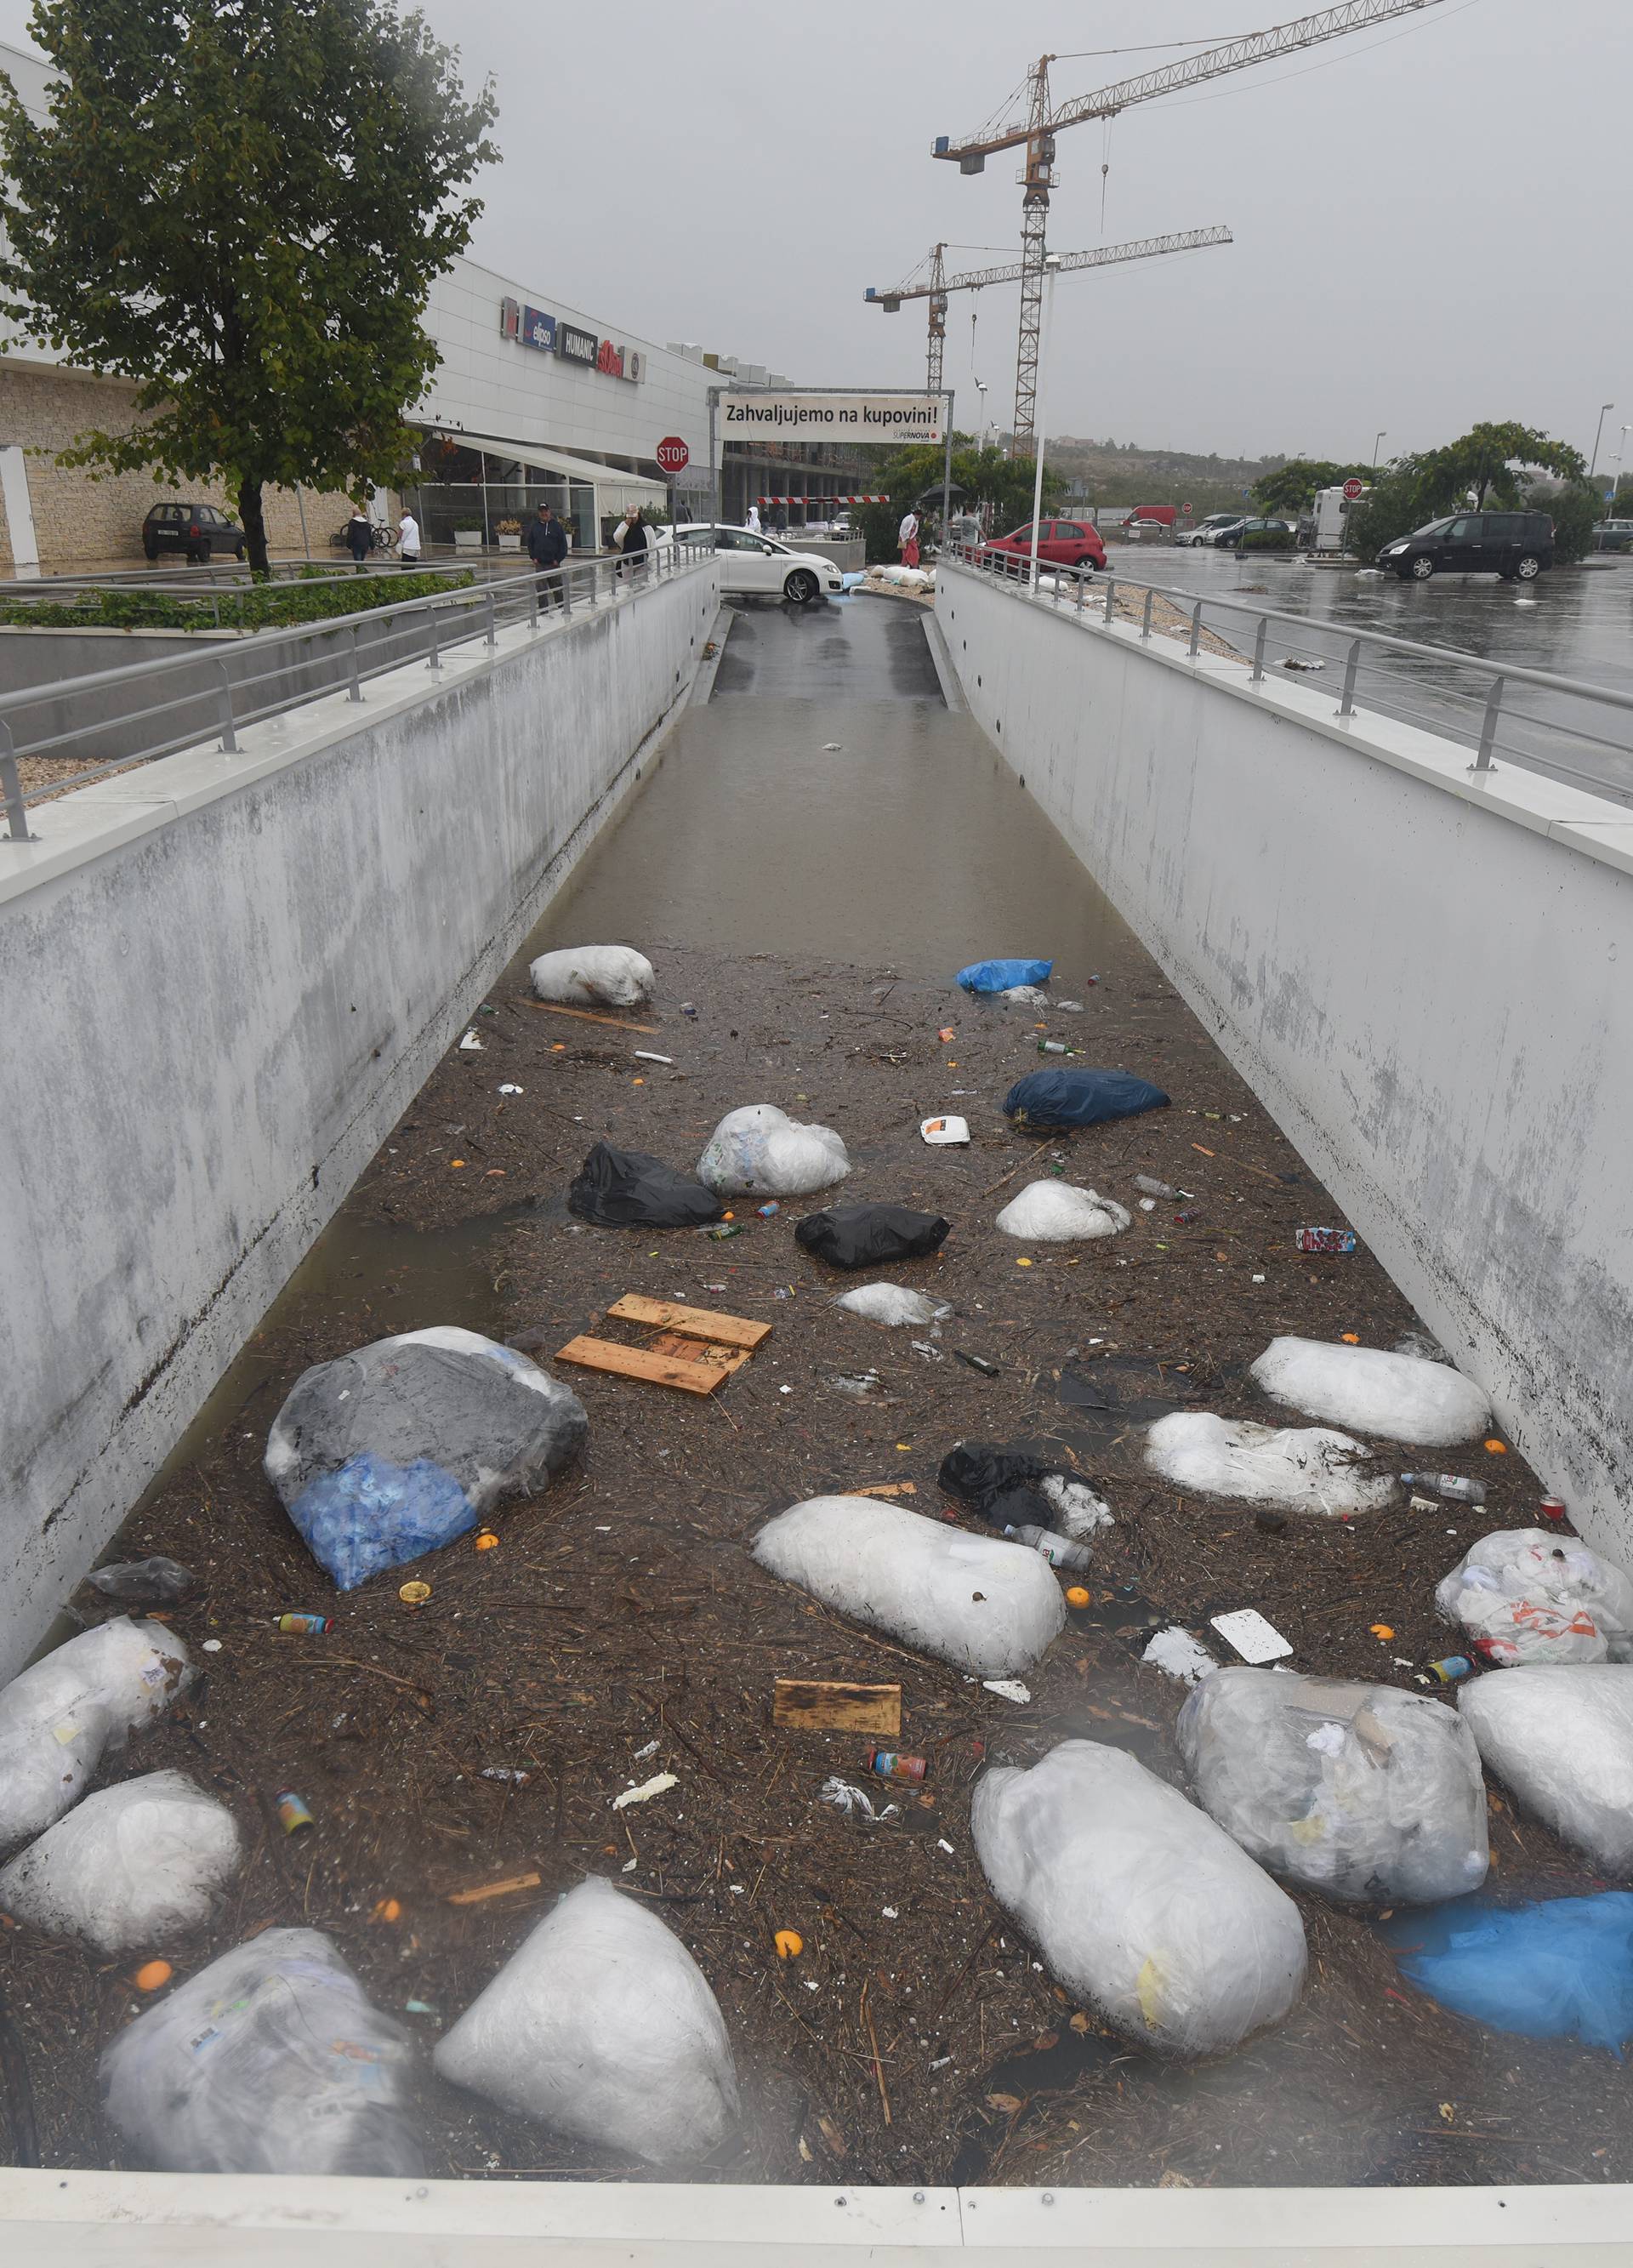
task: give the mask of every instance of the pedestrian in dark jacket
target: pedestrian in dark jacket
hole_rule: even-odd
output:
[[[371,523],[360,506],[354,506],[353,512],[344,533],[347,547],[357,566],[362,568],[372,548],[373,532]]]
[[[649,532],[636,507],[627,508],[623,521],[614,534],[614,546],[622,554],[620,578],[632,581],[637,578],[644,566],[651,540]]]
[[[527,531],[527,550],[539,571],[541,600],[547,607],[560,594],[562,578],[561,569],[569,549],[566,532],[548,504],[541,504]]]

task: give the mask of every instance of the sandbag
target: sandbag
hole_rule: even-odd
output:
[[[1066,1608],[1048,1562],[1028,1548],[994,1538],[973,1535],[894,1505],[851,1495],[811,1498],[775,1517],[760,1533],[753,1548],[757,1564],[856,1619],[894,1635],[908,1644],[983,1677],[1011,1675],[1034,1664],[1063,1626]]]
[[[1278,1430],[1246,1420],[1230,1420],[1207,1412],[1177,1411],[1157,1420],[1147,1433],[1144,1463],[1180,1490],[1340,1518],[1380,1508],[1394,1500],[1393,1476],[1372,1470],[1372,1453],[1365,1445],[1338,1431],[1317,1427]]]
[[[1537,1528],[1494,1531],[1480,1538],[1436,1587],[1435,1602],[1440,1616],[1467,1631],[1477,1653],[1492,1666],[1505,1668],[1525,1663],[1589,1664],[1627,1655],[1633,1635],[1633,1579],[1578,1541]]]
[[[1170,1095],[1147,1080],[1123,1071],[1101,1069],[1048,1068],[1030,1073],[1011,1086],[1001,1108],[1019,1126],[1085,1127],[1170,1106]]]
[[[0,1871],[0,1910],[48,1933],[81,1939],[106,1955],[166,1943],[208,1921],[217,1893],[237,1870],[243,1858],[239,1830],[230,1810],[177,1771],[166,1771],[134,1778],[91,1795]]]
[[[971,1507],[1000,1531],[1011,1526],[1035,1525],[1081,1542],[1114,1523],[1110,1507],[1086,1483],[1033,1454],[981,1441],[960,1441],[943,1458],[938,1481],[945,1491]]]
[[[262,1469],[313,1556],[344,1592],[378,1573],[445,1545],[473,1528],[505,1498],[540,1491],[583,1446],[588,1420],[577,1397],[521,1352],[460,1328],[436,1327],[380,1340],[303,1373],[288,1395],[269,1432]]]
[[[407,2114],[409,2047],[404,2029],[370,2004],[358,1981],[327,1937],[311,1929],[268,1929],[181,1983],[116,2037],[102,2056],[99,2067],[107,2113],[148,2166],[195,2173],[415,2176],[423,2171],[423,2151]]]
[[[1433,1903],[1478,1889],[1489,1863],[1485,1794],[1475,1745],[1456,1712],[1437,1699],[1386,1686],[1231,1666],[1205,1678],[1187,1700],[1176,1727],[1177,1744],[1199,1800],[1221,1827],[1268,1870],[1342,1901],[1371,1904]]]
[[[830,1127],[797,1123],[775,1106],[762,1104],[742,1107],[723,1116],[700,1158],[697,1178],[721,1197],[753,1194],[779,1197],[813,1193],[846,1178],[851,1169],[842,1138]]]
[[[870,1267],[925,1256],[939,1248],[953,1226],[945,1218],[890,1204],[858,1204],[829,1207],[802,1219],[795,1226],[795,1240],[805,1248],[835,1266],[846,1269]]]
[[[635,1007],[651,1000],[657,982],[651,963],[640,953],[622,945],[559,949],[537,957],[530,965],[530,976],[535,993],[541,999],[566,1005]]]
[[[1092,1190],[1051,1178],[1030,1182],[996,1215],[996,1226],[1004,1233],[1028,1241],[1089,1241],[1114,1235],[1129,1227],[1131,1216],[1122,1206]]]
[[[1483,1900],[1458,1903],[1432,1914],[1403,1916],[1384,1926],[1385,1938],[1396,1950],[1401,1973],[1442,2007],[1495,2030],[1534,2038],[1574,2037],[1618,2056],[1633,2035],[1633,1892],[1610,1892],[1500,1908]]]
[[[1516,1667],[1504,1675],[1480,1678],[1458,1688],[1459,1708],[1488,1771],[1502,1781],[1524,1808],[1540,1819],[1563,1840],[1586,1852],[1606,1872],[1633,1873],[1633,1665],[1604,1662],[1570,1665],[1542,1664]]]
[[[612,1227],[677,1228],[702,1226],[721,1219],[725,1209],[717,1196],[691,1175],[679,1172],[651,1154],[617,1149],[603,1141],[592,1147],[568,1190],[568,1207],[577,1217]]]
[[[1447,1365],[1402,1353],[1278,1336],[1252,1366],[1250,1374],[1269,1395],[1308,1415],[1373,1436],[1381,1436],[1420,1446],[1451,1446],[1483,1433],[1490,1417],[1490,1398],[1483,1389]]]
[[[967,965],[958,973],[956,982],[964,990],[977,994],[996,994],[1020,986],[1038,987],[1047,983],[1053,969],[1053,960],[993,959]]]
[[[1212,1820],[1123,1751],[1085,1740],[1067,1740],[1032,1767],[989,1769],[976,1784],[970,1808],[976,1852],[996,1897],[1036,1946],[1052,1976],[1119,2032],[1149,2049],[1187,2058],[1225,2050],[1288,2014],[1302,1986],[1306,1962],[1303,1926],[1292,1901]]]
[[[122,1748],[128,1737],[157,1719],[194,1679],[185,1643],[161,1624],[121,1616],[70,1640],[25,1670],[0,1692],[0,1848],[42,1832],[66,1813],[87,1788],[105,1752]]]
[[[436,2047],[432,2058],[440,2077],[563,2133],[615,2154],[633,2153],[656,2165],[697,2159],[714,2148],[739,2120],[739,2095],[730,2043],[716,1998],[689,1952],[656,1914],[596,1878],[568,1894],[533,1932]]]
[[[952,1312],[948,1305],[901,1285],[883,1281],[859,1286],[837,1297],[833,1304],[866,1320],[887,1327],[928,1327]]]

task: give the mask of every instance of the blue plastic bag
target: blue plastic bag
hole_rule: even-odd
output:
[[[1169,1106],[1169,1094],[1143,1079],[1116,1070],[1042,1069],[1019,1080],[1005,1097],[1002,1109],[1019,1124],[1032,1126],[1088,1126]]]
[[[970,964],[959,972],[956,982],[964,990],[979,994],[994,994],[1023,985],[1041,986],[1048,982],[1053,968],[1053,961],[997,959]]]
[[[1619,2060],[1633,2030],[1633,1892],[1615,1891],[1503,1908],[1482,1897],[1460,1899],[1425,1913],[1404,1915],[1384,1926],[1383,1934],[1397,1955],[1402,1974],[1442,2007],[1491,2029],[1534,2038],[1572,2037],[1608,2050]]]

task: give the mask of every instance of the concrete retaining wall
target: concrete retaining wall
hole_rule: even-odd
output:
[[[451,658],[438,686],[420,661],[371,682],[361,710],[335,696],[243,732],[239,755],[192,750],[37,808],[37,843],[0,846],[0,980],[6,1062],[0,1127],[0,1676],[12,1675],[412,1097],[635,777],[691,679],[718,604],[713,563],[538,634],[505,630],[491,659],[478,643]]]
[[[1505,1427],[1595,1542],[1633,1562],[1633,1220],[1629,1167],[1633,1092],[1633,816],[1624,807],[1510,766],[1476,781],[1467,749],[1376,715],[1339,725],[1333,696],[1281,683],[1251,688],[1246,666],[1062,613],[950,566],[937,597],[938,618],[971,711],[1460,1364],[1491,1390]]]

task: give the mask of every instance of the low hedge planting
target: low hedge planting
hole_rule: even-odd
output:
[[[158,592],[113,587],[84,592],[71,602],[7,597],[0,601],[0,625],[26,628],[211,630],[217,628],[249,630],[327,622],[365,611],[472,585],[475,578],[467,571],[453,574],[409,573],[362,577],[326,585],[304,581],[231,585],[209,597],[170,596]]]

